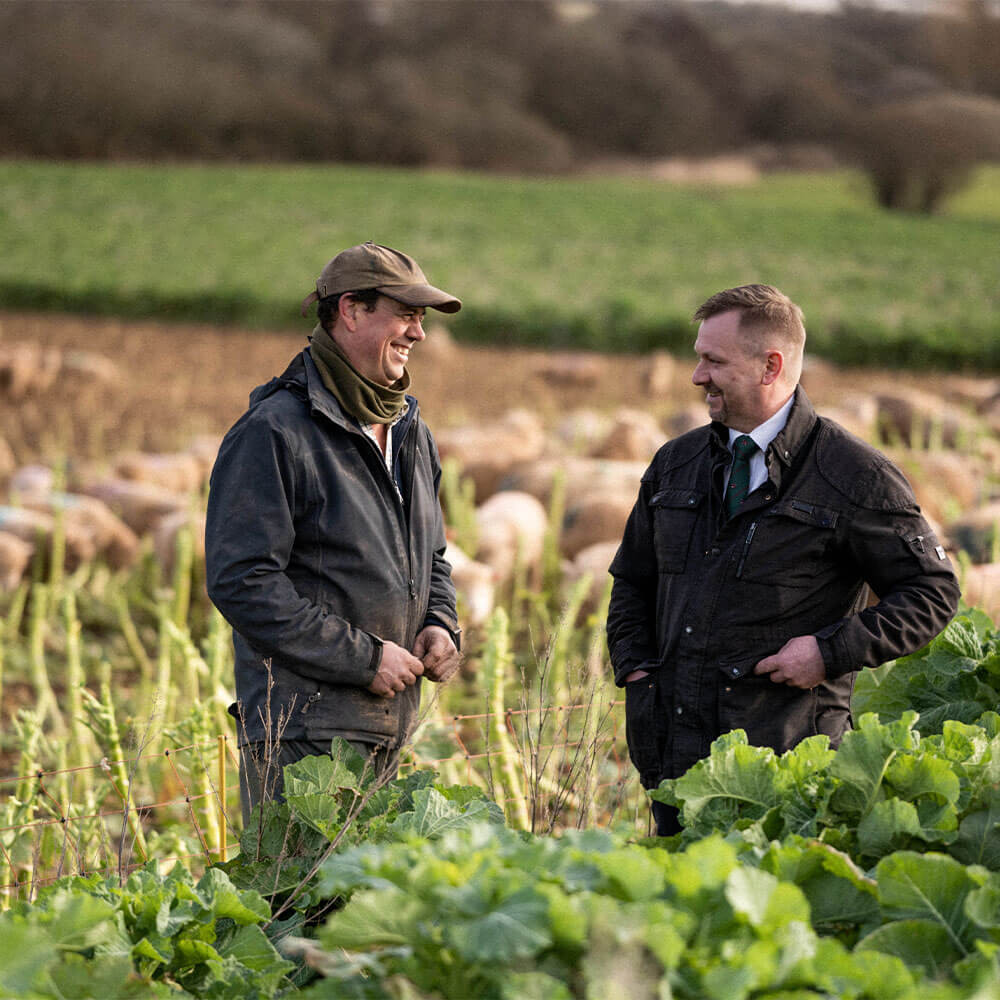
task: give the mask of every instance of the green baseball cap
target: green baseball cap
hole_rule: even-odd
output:
[[[342,251],[326,264],[316,282],[316,290],[303,300],[301,314],[305,315],[308,307],[319,299],[346,292],[373,289],[404,304],[417,307],[430,307],[446,313],[455,313],[461,309],[461,300],[429,284],[423,272],[412,257],[404,253],[369,241]]]

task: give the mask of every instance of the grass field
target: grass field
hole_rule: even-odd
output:
[[[694,333],[688,316],[704,298],[723,287],[755,280],[777,284],[804,306],[813,351],[843,363],[920,367],[966,366],[1000,371],[1000,168],[983,169],[973,185],[934,217],[888,214],[874,207],[861,176],[847,172],[828,175],[782,174],[743,187],[678,187],[635,178],[537,179],[344,167],[103,166],[0,162],[0,306],[301,328],[297,307],[330,254],[367,238],[406,249],[419,259],[432,280],[463,298],[467,309],[449,322],[456,335],[466,340],[633,351],[662,347],[687,353]]]

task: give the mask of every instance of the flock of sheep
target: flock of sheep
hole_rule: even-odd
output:
[[[463,551],[453,539],[448,551],[467,624],[481,623],[490,613],[495,593],[519,566],[530,577],[540,566],[554,488],[562,490],[562,522],[557,526],[564,581],[572,582],[589,573],[596,595],[606,584],[608,568],[637,493],[640,476],[657,448],[667,438],[706,421],[704,406],[684,406],[664,421],[637,407],[612,413],[576,408],[547,426],[538,414],[525,408],[511,410],[497,419],[434,429],[442,460],[454,462],[473,488],[475,501],[474,551]],[[841,395],[825,406],[821,389],[831,370],[811,359],[804,380],[819,409],[887,452],[908,473],[922,508],[961,565],[965,600],[998,617],[1000,608],[1000,380],[949,376],[935,394],[895,384]],[[190,527],[198,545],[203,546],[205,489],[220,438],[196,439],[184,450],[168,454],[131,453],[113,456],[100,465],[69,462],[63,470],[37,465],[16,466],[0,445],[0,476],[7,485],[7,502],[0,509],[0,588],[12,588],[29,573],[35,552],[49,553],[57,523],[65,533],[67,567],[98,557],[117,569],[136,560],[144,536],[151,537],[158,557],[169,574],[179,530]],[[45,390],[70,367],[92,378],[111,378],[105,358],[81,352],[49,352],[40,346],[4,344],[0,350],[0,393],[12,398]],[[675,365],[668,355],[650,356],[643,391],[647,399],[662,399]],[[586,383],[600,377],[600,369],[583,361],[554,363],[546,378]]]
[[[663,425],[643,410],[621,410],[612,415],[576,409],[547,432],[533,413],[517,410],[490,424],[439,431],[436,438],[443,458],[454,458],[475,484],[478,550],[470,554],[449,550],[460,590],[466,593],[473,621],[488,611],[493,588],[509,576],[517,549],[529,569],[540,559],[546,523],[545,515],[556,477],[561,476],[566,497],[560,541],[566,579],[571,583],[589,572],[596,588],[602,587],[648,460],[668,436],[705,422],[704,407],[684,407]],[[907,472],[923,510],[959,565],[966,603],[1000,617],[1000,381],[957,377],[949,377],[941,395],[900,385],[846,394],[819,409],[889,454]],[[808,376],[818,396],[826,367],[813,360]]]

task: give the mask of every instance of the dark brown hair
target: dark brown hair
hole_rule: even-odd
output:
[[[317,303],[317,320],[328,333],[332,328],[338,314],[339,300],[345,295],[349,295],[362,304],[366,311],[371,312],[375,309],[379,293],[376,288],[353,291],[349,291],[320,298]]]

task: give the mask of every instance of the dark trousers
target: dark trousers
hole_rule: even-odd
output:
[[[248,826],[253,808],[265,801],[284,801],[284,767],[307,756],[329,755],[331,739],[321,740],[284,740],[277,744],[255,743],[248,744],[241,749],[239,771],[241,807],[244,829]],[[373,781],[381,782],[393,779],[398,771],[399,751],[377,743],[348,739],[348,743],[371,763]]]
[[[683,828],[679,818],[680,814],[676,807],[656,801],[651,801],[652,815],[656,825],[656,835],[666,837],[680,832]]]

